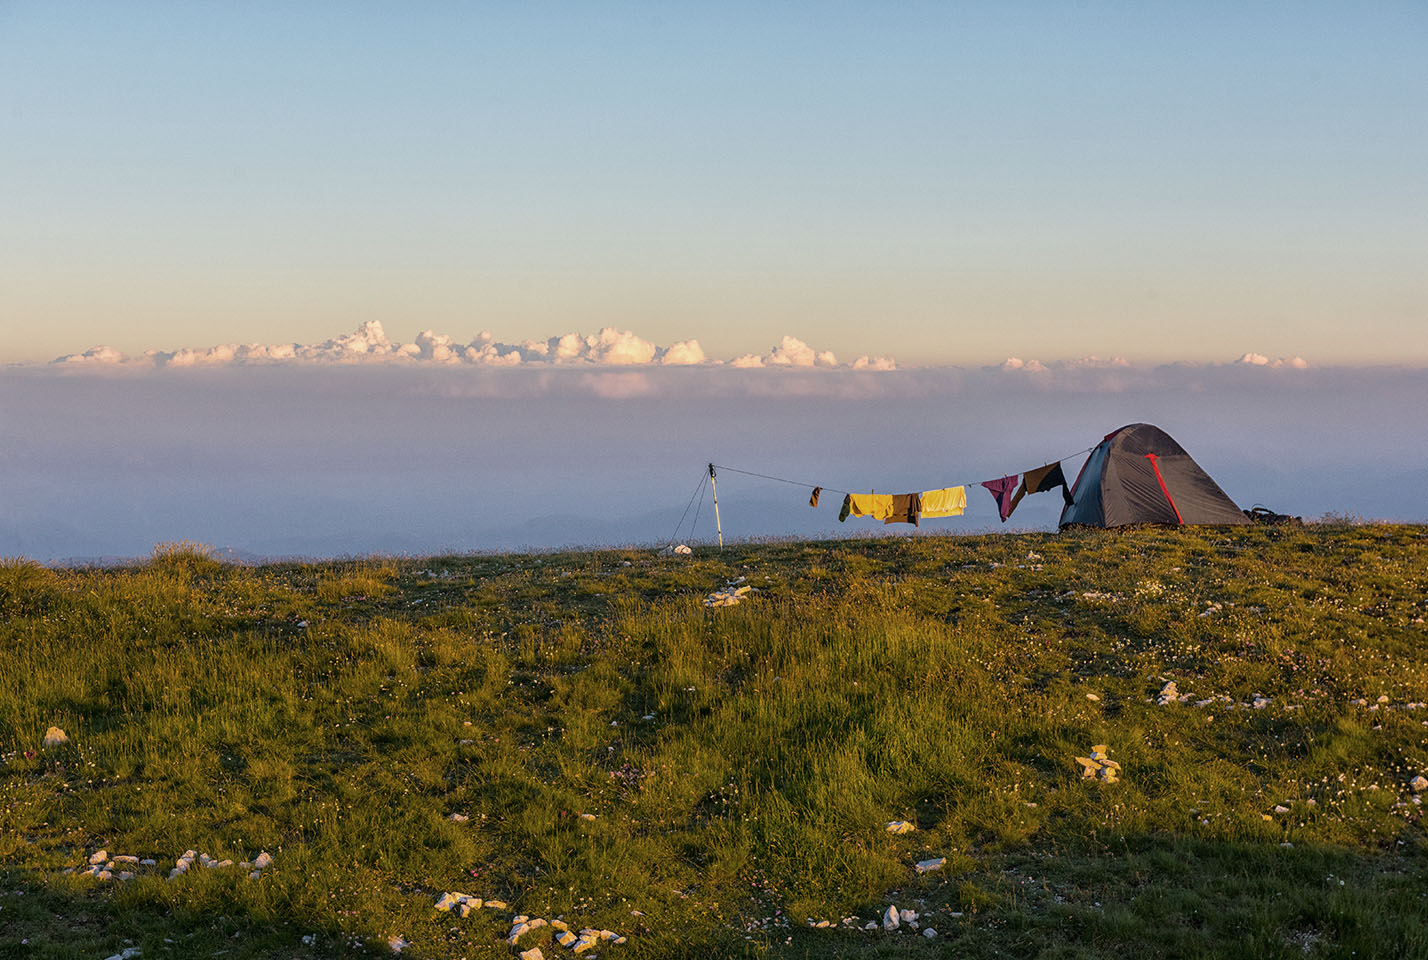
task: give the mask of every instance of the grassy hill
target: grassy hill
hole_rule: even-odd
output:
[[[1428,770],[1428,529],[1345,525],[1297,529],[1161,530],[740,545],[683,559],[633,551],[232,567],[175,547],[132,569],[51,570],[18,561],[0,564],[0,957],[106,957],[137,946],[145,957],[330,957],[383,952],[399,937],[407,957],[506,957],[513,914],[614,931],[627,942],[600,941],[583,957],[1428,956],[1428,863],[1416,776]],[[1120,780],[1084,779],[1078,760],[1103,744]],[[919,931],[868,930],[890,905],[916,912]],[[457,891],[506,905],[439,913],[437,898]],[[519,938],[548,957],[571,956],[546,925]],[[738,579],[752,588],[736,606],[705,607],[704,597]],[[168,874],[187,850],[235,865]],[[101,849],[114,878],[85,875]],[[62,727],[69,742],[43,747],[48,727]],[[260,852],[273,863],[249,877]]]

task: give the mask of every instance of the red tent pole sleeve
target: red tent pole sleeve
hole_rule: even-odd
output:
[[[1152,453],[1149,453],[1144,455],[1151,462],[1158,482],[1167,500],[1170,504],[1177,518],[1177,522],[1183,526],[1184,521],[1165,484],[1158,466],[1158,456]]]

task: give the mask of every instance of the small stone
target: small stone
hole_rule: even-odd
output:
[[[558,934],[555,939],[562,946],[568,947],[575,943],[578,939],[576,935],[567,929]]]
[[[905,923],[909,923],[918,919],[919,914],[917,912],[910,909],[902,909],[898,911],[900,920]]]
[[[895,905],[889,905],[882,918],[882,926],[884,930],[889,931],[896,930],[900,924],[900,917],[899,912]]]
[[[257,858],[253,861],[253,866],[258,869],[266,869],[273,861],[273,857],[265,851],[259,854]]]
[[[939,858],[934,858],[918,862],[915,866],[917,873],[922,874],[936,871],[942,869],[947,862],[944,856]]]
[[[388,940],[388,945],[390,950],[395,953],[399,953],[412,944],[397,935],[393,935]]]
[[[933,939],[937,937],[937,932],[934,928],[928,927],[922,931],[922,936],[928,939]]]
[[[585,813],[583,812],[579,814],[581,820],[592,821],[596,820],[596,815],[589,813]]]
[[[559,919],[555,919],[548,922],[553,929],[560,931],[568,931],[569,929],[568,924],[564,921]]]
[[[104,863],[108,858],[107,850],[99,850],[90,856],[88,861],[91,865]]]
[[[55,747],[63,744],[69,742],[69,737],[62,728],[52,726],[48,728],[43,741],[43,746],[47,747]]]
[[[448,818],[449,821],[456,823],[464,823],[469,821],[469,816],[461,813],[452,813]]]
[[[1290,812],[1288,807],[1281,804],[1274,807],[1274,813],[1279,814],[1284,814]]]
[[[495,910],[502,910],[507,909],[507,903],[499,900],[485,900],[484,907]]]
[[[1428,779],[1421,774],[1416,776],[1410,781],[1409,785],[1415,793],[1423,792],[1424,790],[1428,790]]]
[[[544,960],[544,955],[538,946],[522,952],[519,955],[520,960]]]
[[[1380,704],[1388,703],[1389,699],[1387,695],[1381,695],[1377,698],[1376,702]]]
[[[1099,701],[1099,696],[1093,693],[1088,693],[1084,696],[1089,700],[1094,701]]]
[[[118,879],[122,881],[133,879],[135,875],[132,871],[121,871],[118,875]]]
[[[892,821],[887,824],[886,831],[897,835],[906,834],[914,831],[915,827],[912,823],[905,821]]]
[[[144,866],[157,866],[157,860],[151,858],[147,858],[140,861],[140,864]]]
[[[136,864],[140,862],[137,857],[130,855],[116,855],[111,858],[112,862],[121,863]]]

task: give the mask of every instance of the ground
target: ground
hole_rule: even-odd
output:
[[[1428,772],[1428,529],[1341,523],[1294,528],[1187,529],[747,544],[675,558],[644,550],[231,566],[179,545],[132,569],[51,570],[17,560],[0,564],[0,957],[154,957],[299,958],[388,953],[443,958],[514,956],[505,940],[515,913],[619,933],[583,956],[621,957],[1428,956],[1428,863],[1416,776]],[[1099,745],[1121,767],[1118,783],[1083,777],[1078,760]],[[915,912],[922,932],[863,930],[891,905]],[[438,913],[437,899],[457,890],[508,906]],[[157,861],[115,865],[110,880],[84,874],[97,852]],[[185,850],[236,863],[168,876]],[[571,955],[543,927],[520,939],[550,957]],[[734,606],[705,606],[704,597],[737,581],[750,588]],[[274,862],[252,879],[249,863],[266,851]],[[940,857],[942,868],[920,875],[913,864]],[[43,745],[52,725],[69,740]]]

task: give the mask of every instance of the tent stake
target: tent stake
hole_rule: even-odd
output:
[[[716,519],[716,529],[718,536],[719,549],[723,550],[722,531],[717,496],[717,492],[716,473],[714,464],[711,461],[708,465],[711,482],[711,486],[713,493],[713,502]]]

